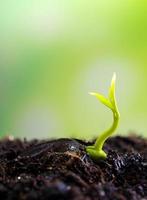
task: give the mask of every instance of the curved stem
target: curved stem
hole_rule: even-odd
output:
[[[103,132],[100,136],[101,137],[98,137],[94,145],[95,149],[99,151],[103,149],[102,148],[105,142],[112,134],[116,129],[118,125],[120,116],[117,108],[114,112],[113,110],[113,123],[111,127],[107,130]]]

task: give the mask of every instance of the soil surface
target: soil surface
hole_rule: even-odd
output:
[[[48,141],[42,140],[24,141],[8,138],[0,141],[0,199],[3,200],[147,200],[147,140],[136,136],[122,137],[118,136],[110,139],[106,142],[104,148],[108,155],[107,159],[95,162],[86,154],[85,149],[86,145],[90,145],[94,142],[86,142],[81,140],[71,139],[61,139]]]

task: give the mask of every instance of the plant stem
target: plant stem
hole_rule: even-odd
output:
[[[116,129],[118,125],[120,117],[120,115],[118,111],[118,109],[114,111],[113,112],[113,121],[114,119],[112,126],[107,130],[102,133],[97,139],[94,145],[95,149],[99,151],[101,151],[103,146],[105,142],[112,134]]]

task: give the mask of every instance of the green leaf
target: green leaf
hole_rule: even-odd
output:
[[[114,73],[112,78],[111,85],[109,91],[109,99],[115,109],[116,100],[115,97],[115,84],[116,78],[116,74]]]
[[[111,103],[107,98],[102,95],[98,93],[92,92],[89,93],[89,94],[94,96],[102,103],[111,109],[113,109],[113,107]]]

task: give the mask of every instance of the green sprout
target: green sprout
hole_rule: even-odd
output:
[[[92,146],[87,146],[86,150],[87,152],[91,157],[91,158],[95,160],[100,159],[106,159],[107,155],[104,151],[103,148],[103,146],[105,142],[113,133],[116,129],[118,125],[120,117],[120,116],[117,105],[115,95],[115,86],[116,74],[114,73],[112,78],[111,85],[109,91],[109,93],[108,98],[107,98],[102,95],[98,93],[92,92],[90,94],[96,97],[99,101],[112,110],[113,114],[113,122],[112,126],[101,134],[100,135],[97,139],[94,145]]]

